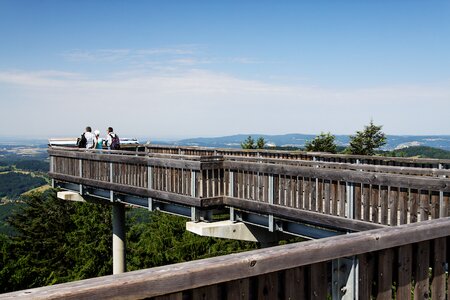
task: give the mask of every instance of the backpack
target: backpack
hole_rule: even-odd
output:
[[[120,148],[120,140],[117,134],[114,135],[114,136],[110,134],[110,135],[112,139],[110,147],[111,150],[119,150]]]
[[[77,144],[78,148],[86,148],[87,142],[87,140],[85,136],[85,134],[84,132],[81,136],[81,138],[77,138]]]

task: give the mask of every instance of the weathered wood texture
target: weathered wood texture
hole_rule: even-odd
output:
[[[317,240],[281,246],[167,266],[102,277],[1,295],[5,299],[21,298],[34,299],[135,299],[156,297],[155,299],[325,299],[330,296],[332,283],[331,263],[334,259],[357,256],[360,266],[358,281],[361,299],[411,299],[413,295],[418,299],[444,299],[449,296],[447,287],[449,282],[445,272],[449,262],[448,247],[450,232],[450,218],[442,218],[422,222],[373,230]]]
[[[449,170],[438,170],[422,168],[383,166],[364,166],[380,170],[365,170],[363,165],[344,165],[334,162],[293,161],[287,153],[270,160],[252,157],[254,152],[242,152],[242,161],[232,157],[217,156],[223,152],[210,149],[156,148],[168,150],[161,153],[141,153],[130,151],[121,151],[117,154],[80,151],[76,149],[48,149],[53,161],[53,174],[81,177],[91,181],[91,186],[100,182],[120,184],[123,192],[123,186],[198,198],[230,197],[254,202],[256,207],[261,203],[269,203],[280,206],[349,218],[387,225],[406,224],[436,218],[449,216],[449,207],[450,179],[437,173],[429,174],[427,170],[450,172]],[[407,175],[401,173],[407,169],[414,169]],[[192,156],[204,153],[208,156]],[[88,185],[90,181],[82,181]],[[238,209],[238,203],[234,203]]]
[[[422,168],[439,168],[439,164],[444,169],[450,169],[450,160],[440,159],[412,158],[385,157],[373,156],[350,155],[319,153],[300,151],[282,151],[261,149],[255,150],[229,149],[216,149],[196,147],[151,145],[146,145],[146,151],[150,153],[175,154],[198,155],[202,156],[211,155],[217,155],[241,157],[256,158],[271,158],[297,160],[331,162],[341,163],[364,164],[387,166],[417,167]]]

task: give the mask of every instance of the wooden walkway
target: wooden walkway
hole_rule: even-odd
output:
[[[153,153],[152,147],[145,152],[120,152],[112,154],[78,151],[77,149],[54,149],[49,149],[52,164],[50,176],[57,181],[73,183],[109,190],[128,195],[134,195],[142,198],[138,205],[149,208],[148,198],[202,209],[224,205],[261,214],[274,215],[285,218],[304,218],[305,221],[334,222],[333,216],[340,217],[343,228],[355,231],[369,229],[367,223],[386,225],[397,225],[449,216],[450,180],[450,169],[422,167],[407,167],[314,161],[308,160],[263,158],[248,156],[209,155],[203,156]],[[449,161],[426,160],[430,164],[447,166]],[[351,222],[342,221],[343,217],[357,224],[355,229]],[[419,160],[414,160],[419,164],[424,163]]]
[[[196,221],[210,220],[214,210],[227,208],[231,220],[242,221],[264,227],[271,231],[281,231],[300,235],[312,232],[322,239],[133,272],[1,295],[0,298],[67,299],[249,299],[380,299],[449,299],[448,265],[450,257],[450,169],[450,161],[333,155],[301,152],[257,151],[156,146],[152,145],[141,152],[124,151],[96,152],[65,148],[50,148],[50,175],[55,185],[112,203],[119,202],[184,215]],[[350,234],[334,236],[330,232]]]

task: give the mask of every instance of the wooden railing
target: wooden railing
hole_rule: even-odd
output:
[[[34,299],[159,299],[318,299],[339,298],[345,295],[354,299],[446,299],[450,290],[450,282],[447,277],[450,254],[450,217],[412,224],[373,230],[295,244],[286,245],[236,254],[108,276],[0,295],[5,299],[21,298]],[[352,260],[354,266],[358,266],[358,271],[354,279],[352,291],[346,290],[339,280],[348,270],[339,266],[341,260]]]
[[[215,148],[199,147],[179,146],[157,145],[147,144],[145,147],[147,152],[152,153],[169,154],[192,155],[204,156],[211,155],[268,158],[313,161],[333,162],[337,163],[360,164],[406,167],[446,169],[450,169],[450,159],[413,158],[374,156],[355,155],[339,154],[334,154],[317,152],[295,151],[274,150],[264,149],[248,150],[225,148]]]
[[[291,218],[302,212],[312,212],[386,225],[397,225],[449,216],[450,187],[449,170],[438,170],[407,167],[342,164],[335,163],[256,158],[242,158],[223,156],[197,156],[181,154],[140,153],[123,151],[111,153],[86,152],[75,149],[65,149],[51,148],[49,152],[51,159],[51,167],[50,176],[57,180],[72,182],[139,196],[165,200],[177,203],[203,207],[219,204],[262,213],[268,213]]]

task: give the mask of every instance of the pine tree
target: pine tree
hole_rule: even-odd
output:
[[[315,137],[315,139],[306,142],[305,146],[305,150],[307,151],[316,152],[324,152],[335,153],[337,152],[336,147],[337,149],[337,146],[335,142],[335,136],[330,134],[328,131],[328,133],[324,133],[322,132],[321,134]]]
[[[266,142],[264,138],[263,137],[259,137],[257,140],[256,145],[256,149],[264,149]]]
[[[381,130],[382,126],[374,125],[373,120],[371,120],[369,125],[365,126],[364,131],[357,131],[355,136],[350,136],[350,144],[346,151],[348,153],[358,155],[375,155],[375,150],[386,144],[386,136]]]
[[[253,136],[248,136],[246,140],[241,143],[241,148],[244,149],[255,149],[255,142],[253,138],[251,137]]]

